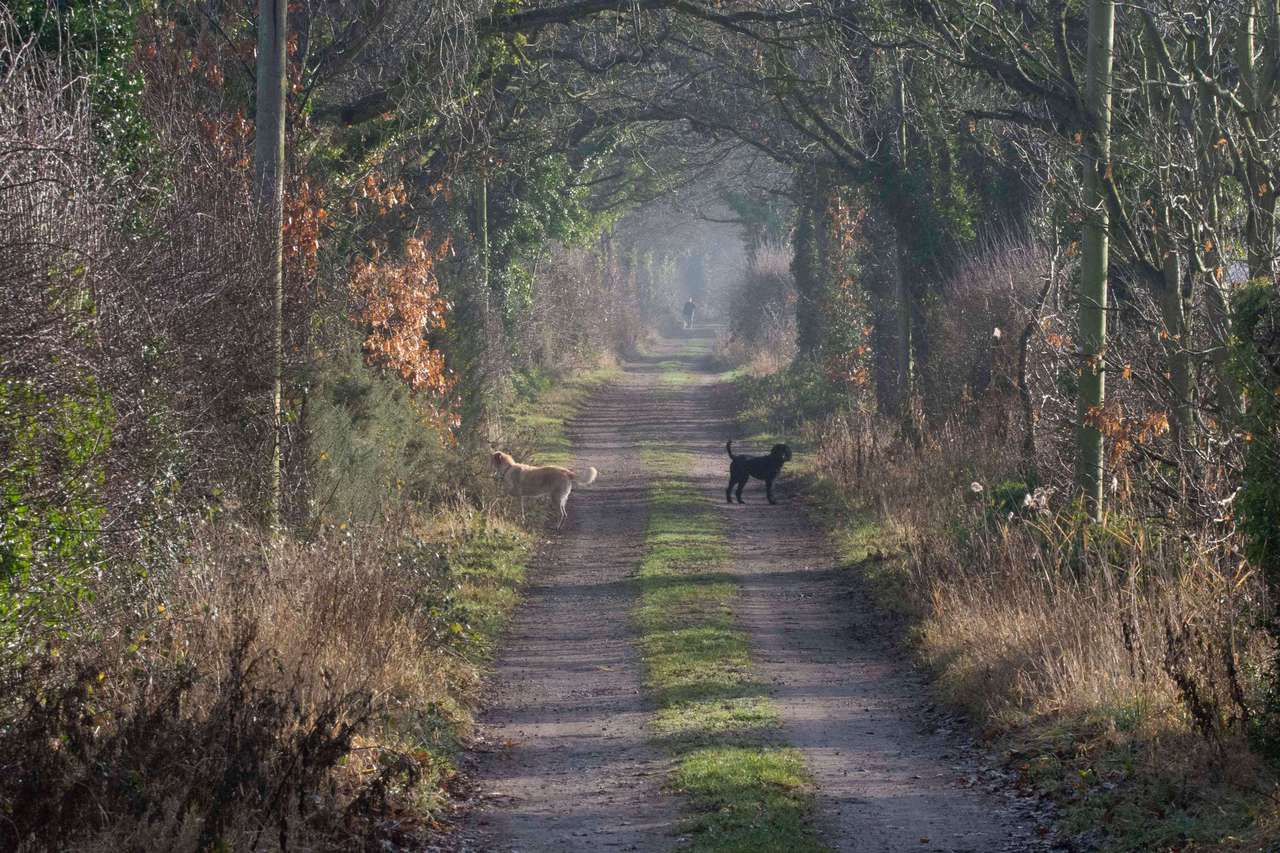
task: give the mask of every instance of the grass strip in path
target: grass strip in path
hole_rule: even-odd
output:
[[[750,660],[748,637],[738,624],[732,609],[740,593],[738,581],[727,571],[728,551],[723,529],[706,495],[700,494],[686,474],[692,468],[692,456],[649,447],[642,453],[647,468],[656,474],[649,493],[650,512],[646,533],[646,552],[639,569],[640,601],[636,610],[646,682],[658,705],[654,729],[678,757],[671,785],[689,798],[692,813],[684,825],[689,851],[825,851],[810,825],[814,807],[814,787],[799,753],[781,743],[780,720]]]

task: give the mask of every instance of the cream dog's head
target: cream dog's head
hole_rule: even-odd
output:
[[[501,474],[515,464],[514,458],[505,452],[499,451],[494,451],[491,455],[491,465],[495,474]]]

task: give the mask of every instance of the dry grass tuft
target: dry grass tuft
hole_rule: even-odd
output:
[[[1053,498],[1067,487],[1032,487],[1017,478],[1018,449],[977,426],[941,429],[918,451],[866,416],[844,414],[808,430],[833,518],[876,518],[879,532],[870,548],[865,535],[847,538],[880,599],[909,618],[918,652],[937,675],[941,693],[1027,757],[1023,770],[1066,800],[1081,829],[1103,811],[1121,843],[1161,844],[1185,831],[1208,840],[1249,822],[1248,792],[1270,784],[1249,747],[1251,711],[1262,704],[1263,674],[1273,653],[1259,618],[1268,611],[1263,580],[1236,556],[1235,542],[1215,528],[1189,529],[1180,520],[1143,516],[1134,505],[1114,505],[1104,525],[1086,525],[1073,507]],[[1115,818],[1114,808],[1129,797],[1159,813]],[[1178,779],[1182,792],[1170,802],[1170,786]]]
[[[735,337],[730,333],[719,333],[712,345],[712,363],[722,371],[736,369],[749,376],[756,377],[770,376],[786,369],[794,358],[795,350],[795,329],[793,323],[789,325],[770,325],[763,341],[748,341]]]
[[[149,849],[162,837],[167,849],[313,849],[404,840],[428,830],[450,776],[450,747],[465,733],[480,673],[503,615],[513,604],[526,546],[524,534],[496,519],[458,508],[426,522],[415,516],[388,518],[376,526],[330,530],[311,543],[272,539],[227,522],[196,524],[180,553],[130,597],[104,597],[83,624],[120,626],[111,636],[86,635],[46,641],[46,655],[9,674],[0,762],[8,769],[0,786],[7,819],[0,834],[6,849]]]

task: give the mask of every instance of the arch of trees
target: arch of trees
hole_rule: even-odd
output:
[[[1280,163],[1280,2],[1273,0],[1024,1],[558,0],[495,4],[453,0],[165,0],[145,6],[112,0],[21,0],[0,15],[0,442],[0,612],[16,626],[41,624],[79,595],[106,553],[137,556],[156,546],[156,528],[209,507],[234,507],[289,535],[308,535],[332,518],[368,515],[396,481],[428,503],[464,479],[465,454],[499,435],[502,405],[539,376],[600,349],[630,344],[667,308],[679,263],[699,247],[673,240],[662,219],[688,215],[738,226],[748,259],[783,244],[790,260],[798,362],[821,366],[846,406],[871,409],[917,447],[990,389],[1003,358],[1028,482],[1060,481],[1064,501],[1099,522],[1120,479],[1139,478],[1142,512],[1234,536],[1280,597],[1280,342],[1276,210]],[[1044,262],[1008,278],[1020,327],[988,330],[979,343],[985,375],[957,377],[952,344],[990,322],[951,283],[1007,246],[1026,247]],[[44,570],[59,593],[35,600],[28,581]]]

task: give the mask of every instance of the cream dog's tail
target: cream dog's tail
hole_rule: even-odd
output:
[[[592,484],[597,478],[598,472],[595,467],[588,467],[586,470],[586,477],[581,477],[576,471],[571,475],[576,484],[584,486]]]

